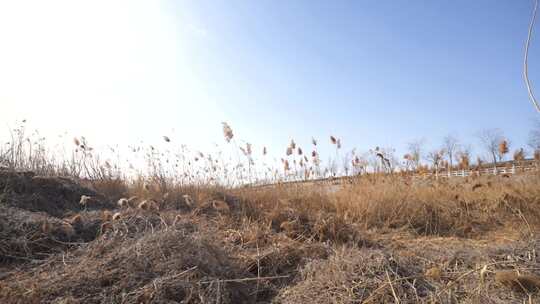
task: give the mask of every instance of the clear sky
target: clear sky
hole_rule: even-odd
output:
[[[475,145],[474,133],[485,128],[502,128],[515,147],[526,145],[528,132],[539,117],[528,100],[522,77],[523,50],[533,2],[528,0],[382,1],[103,1],[20,1],[0,0],[0,121],[4,130],[18,119],[27,119],[30,125],[51,136],[65,132],[74,136],[84,135],[96,144],[158,142],[163,134],[197,149],[209,149],[214,141],[222,143],[221,121],[229,121],[238,138],[251,142],[257,147],[268,145],[271,154],[281,155],[291,137],[306,147],[312,135],[326,142],[331,134],[341,138],[345,149],[367,150],[376,146],[393,146],[401,156],[408,141],[423,137],[431,147],[438,146],[443,136],[450,132]],[[540,31],[537,27],[530,51],[530,79],[540,91]]]

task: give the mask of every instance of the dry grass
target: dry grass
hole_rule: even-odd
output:
[[[29,158],[27,147],[15,141],[6,154],[0,151],[0,161],[7,159],[9,170],[0,169],[0,303],[393,303],[520,303],[540,300],[537,290],[540,265],[537,261],[540,197],[540,175],[533,173],[504,177],[489,176],[445,179],[414,178],[407,174],[366,174],[352,178],[345,183],[278,184],[266,187],[237,187],[239,181],[250,181],[258,176],[251,163],[254,151],[248,143],[244,149],[247,163],[223,164],[219,157],[199,152],[189,159],[183,154],[174,159],[152,147],[146,151],[149,171],[127,178],[111,164],[99,161],[85,140],[77,138],[76,153],[68,163],[52,159],[45,152]],[[289,175],[273,176],[279,181],[322,176],[319,160],[318,151],[313,151],[314,162],[309,160],[293,140],[282,164]],[[223,124],[225,139],[236,145],[231,127]],[[337,137],[331,137],[337,156],[341,143]],[[355,158],[355,163],[364,167],[365,161]],[[163,137],[168,146],[173,140]],[[167,164],[178,166],[174,172]]]
[[[515,289],[515,282],[529,282],[540,265],[536,261],[540,178],[534,174],[505,178],[458,179],[449,181],[413,180],[397,176],[358,179],[349,184],[338,186],[283,185],[270,188],[246,188],[194,187],[168,184],[166,191],[149,183],[124,182],[119,191],[106,196],[65,180],[38,178],[32,175],[4,172],[3,215],[0,220],[4,228],[0,245],[3,268],[8,270],[0,280],[2,302],[9,303],[94,303],[111,302],[134,303],[162,303],[168,301],[191,303],[358,303],[417,302],[434,303],[519,302],[530,297],[536,299],[536,291],[531,288]],[[139,204],[146,203],[148,208],[136,208],[137,204],[117,205],[118,197],[135,197]],[[57,199],[39,207],[28,203],[29,197],[53,197]],[[102,199],[84,209],[79,203],[82,194]],[[521,276],[504,281],[499,273],[510,270],[519,271]]]
[[[430,286],[420,278],[411,277],[415,275],[414,270],[405,268],[381,250],[367,249],[338,248],[334,254],[327,259],[313,261],[302,269],[298,283],[284,289],[280,293],[278,297],[280,303],[304,303],[308,302],[319,303],[365,303],[370,302],[387,303],[394,302],[394,293],[399,295],[402,302],[413,302],[416,295],[427,295],[430,291]],[[387,273],[390,280],[410,277],[409,282],[405,279],[401,282],[396,283],[381,290],[380,286],[387,284]],[[414,288],[405,283],[411,283],[416,279]]]
[[[311,230],[312,236],[318,233],[322,238],[341,239],[346,235],[352,236],[353,232],[348,231],[348,226],[364,230],[375,229],[410,229],[420,235],[448,235],[473,237],[480,236],[488,231],[502,228],[504,224],[512,223],[526,230],[532,225],[538,224],[540,190],[537,186],[540,182],[539,175],[530,175],[509,180],[498,177],[486,177],[469,182],[465,180],[441,181],[418,180],[413,182],[406,182],[401,177],[387,178],[380,178],[376,181],[361,179],[351,184],[333,188],[329,187],[324,188],[309,186],[270,187],[254,190],[238,190],[233,193],[249,203],[245,215],[267,220],[277,229],[282,224]],[[470,183],[485,185],[480,188],[471,187]]]

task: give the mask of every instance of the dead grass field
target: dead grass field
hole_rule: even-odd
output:
[[[281,186],[265,188],[224,188],[169,185],[166,192],[157,185],[119,180],[83,181],[2,170],[0,176],[0,303],[381,303],[533,303],[540,300],[536,290],[540,285],[540,266],[537,261],[540,196],[540,176],[536,174],[520,175],[511,178],[487,177],[473,179],[427,180],[408,180],[401,177],[363,177],[332,191],[321,187]],[[138,196],[130,206],[119,207],[116,202],[120,197]],[[156,207],[143,210],[136,207],[143,199]],[[85,207],[79,204],[81,195],[91,195],[92,199]]]

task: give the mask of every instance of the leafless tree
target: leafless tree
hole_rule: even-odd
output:
[[[513,156],[513,160],[517,162],[518,162],[518,164],[524,160],[526,156],[525,157],[525,152],[523,148],[522,148],[515,150]]]
[[[538,121],[536,121],[535,127],[530,131],[529,135],[528,144],[533,150],[533,151],[537,151],[540,150],[540,120]]]
[[[436,150],[432,151],[427,154],[426,159],[430,162],[432,166],[435,170],[436,177],[438,177],[439,170],[441,165],[443,161],[444,156],[447,152],[443,149],[439,150]]]
[[[445,151],[448,158],[450,168],[453,168],[453,161],[457,156],[456,154],[460,146],[460,144],[457,138],[451,135],[447,135],[443,140],[443,148]]]
[[[469,168],[471,164],[471,152],[470,148],[464,148],[457,152],[457,157],[459,161],[459,168],[463,170],[465,169],[469,169]]]
[[[417,139],[408,143],[408,154],[410,159],[409,159],[412,164],[413,165],[415,170],[419,167],[423,154],[424,144],[425,146],[425,140],[423,139]]]
[[[494,129],[487,129],[480,131],[477,135],[482,145],[485,150],[490,156],[492,160],[495,167],[497,163],[497,158],[499,154],[499,144],[504,140],[504,136],[502,130],[496,128]]]
[[[351,168],[352,161],[354,158],[354,152],[352,151],[350,152],[345,154],[341,160],[342,164],[342,167],[345,174],[347,177],[349,174],[349,172]]]

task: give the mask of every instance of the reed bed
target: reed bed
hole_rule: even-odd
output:
[[[342,138],[330,136],[328,142],[335,151],[335,160],[324,163],[320,160],[321,140],[312,139],[311,147],[302,147],[292,139],[276,163],[258,166],[268,157],[268,149],[257,150],[252,144],[238,141],[230,125],[222,124],[226,145],[223,150],[211,153],[173,147],[175,139],[168,136],[161,137],[162,146],[132,147],[130,151],[141,158],[140,167],[130,169],[128,162],[100,155],[82,136],[70,141],[73,151],[66,157],[49,152],[46,143],[35,145],[24,129],[13,133],[13,140],[0,150],[0,269],[0,303],[389,303],[518,303],[539,301],[538,231],[540,227],[540,175],[535,171],[511,176],[485,176],[443,179],[415,177],[405,171],[397,172],[391,149],[377,147],[367,154],[343,152]],[[336,184],[315,181],[318,177],[348,175],[347,182]],[[312,183],[284,183],[308,179]],[[273,184],[265,187],[255,186],[264,182]]]

